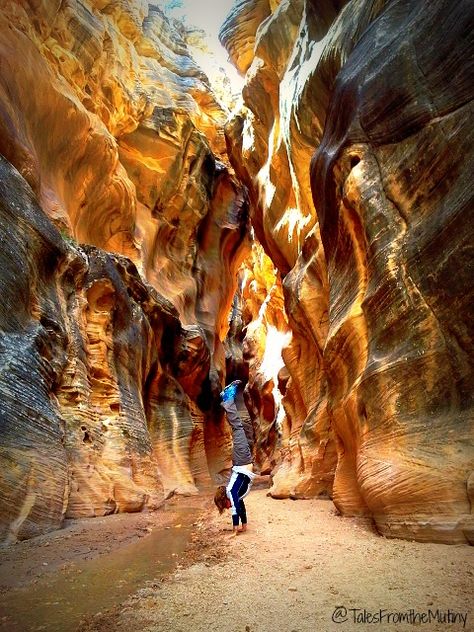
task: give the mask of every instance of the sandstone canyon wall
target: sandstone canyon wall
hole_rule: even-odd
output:
[[[224,128],[228,115],[189,52],[197,37],[146,1],[96,0],[15,0],[0,7],[0,277],[0,542],[11,542],[58,527],[65,518],[157,507],[170,492],[194,493],[196,485],[228,467],[229,437],[216,402],[225,375],[248,379],[245,402],[256,431],[255,459],[264,472],[273,470],[271,494],[275,497],[329,495],[343,514],[369,514],[383,535],[458,543],[473,540],[472,187],[473,12],[468,2],[405,0],[237,0],[220,34],[234,63],[246,79],[241,102]],[[249,243],[249,209],[257,243]]]
[[[286,412],[282,461],[273,478],[272,495],[301,497],[329,492],[342,514],[369,514],[383,535],[446,542],[473,542],[473,370],[472,351],[473,205],[471,180],[473,168],[473,12],[471,2],[403,0],[239,0],[221,30],[221,38],[237,68],[247,76],[241,103],[225,129],[233,166],[248,187],[252,204],[252,223],[259,241],[280,272],[292,339],[283,353],[288,375],[283,403]]]
[[[186,30],[145,1],[126,3],[117,0],[17,1],[0,6],[0,77],[1,235],[0,394],[0,540],[10,542],[59,527],[64,517],[91,516],[158,506],[170,491],[193,493],[196,484],[228,466],[229,437],[215,402],[225,375],[224,344],[238,267],[249,250],[248,207],[245,191],[234,177],[227,158],[223,128],[227,113],[211,92],[208,80],[189,54]]]
[[[261,474],[270,474],[282,457],[282,450],[287,448],[288,440],[282,423],[284,416],[282,396],[288,377],[281,353],[291,337],[285,311],[281,278],[270,259],[257,241],[253,241],[251,251],[239,270],[239,282],[230,318],[230,328],[226,342],[226,363],[228,379],[241,378],[245,385],[242,402],[239,397],[237,401],[242,417],[249,416],[254,429],[255,441],[254,459],[256,467]]]

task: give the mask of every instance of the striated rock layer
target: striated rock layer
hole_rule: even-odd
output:
[[[284,415],[281,400],[281,389],[287,378],[282,357],[282,351],[291,336],[288,325],[283,303],[283,293],[280,278],[271,261],[258,242],[253,242],[250,255],[243,264],[240,271],[239,287],[234,299],[233,309],[231,313],[231,325],[226,342],[226,359],[228,379],[241,378],[246,384],[243,401],[236,404],[240,407],[241,416],[249,415],[255,431],[255,465],[262,474],[269,474],[281,457],[281,449],[286,450],[288,441],[286,429],[281,426]]]
[[[282,0],[258,28],[248,22],[262,4],[230,16],[234,43],[255,32],[253,58],[248,67],[242,105],[227,126],[229,150],[235,168],[247,184],[255,208],[252,219],[257,236],[283,276],[285,304],[293,337],[283,356],[290,376],[283,401],[294,440],[274,477],[273,494],[299,496],[327,491],[343,514],[370,514],[383,535],[451,543],[473,541],[472,498],[473,445],[472,280],[473,206],[471,180],[474,151],[472,125],[473,71],[472,56],[473,10],[469,2],[453,4],[446,0],[401,2]],[[228,29],[225,24],[221,34],[226,41]]]
[[[326,266],[310,187],[309,166],[314,147],[312,115],[305,105],[303,91],[309,64],[301,64],[307,51],[300,51],[301,61],[285,73],[288,57],[303,46],[298,36],[305,9],[304,2],[282,2],[259,28],[253,62],[248,71],[241,110],[236,111],[226,128],[230,155],[237,172],[248,185],[253,204],[252,222],[258,239],[282,276],[286,311],[292,334],[291,343],[283,352],[286,370],[282,385],[285,394],[283,404],[286,414],[282,428],[284,436],[281,464],[275,473],[271,493],[277,497],[301,497],[331,493],[336,463],[336,450],[331,420],[327,410],[327,384],[323,364],[323,349],[327,330],[328,288]],[[230,15],[237,29],[239,22],[235,15]],[[288,91],[288,100],[278,96]]]
[[[157,7],[144,2],[79,0],[48,2],[19,0],[0,7],[0,139],[2,196],[1,282],[2,286],[1,338],[0,485],[0,540],[14,541],[59,526],[63,516],[86,516],[156,507],[170,491],[193,493],[197,484],[229,466],[229,434],[213,404],[225,375],[224,344],[238,267],[248,251],[248,200],[228,164],[223,130],[226,114],[211,92],[207,78],[193,60],[186,45],[188,34],[179,24],[171,24]]]
[[[1,363],[1,464],[0,490],[2,494],[2,539],[9,541],[33,536],[60,524],[63,517],[103,515],[114,512],[157,508],[169,491],[194,492],[196,479],[202,478],[205,447],[198,418],[194,424],[192,399],[197,394],[186,388],[188,380],[196,378],[196,366],[208,376],[211,356],[201,337],[182,327],[175,307],[142,280],[130,259],[89,246],[77,246],[65,241],[39,208],[31,190],[18,173],[2,157],[0,168],[0,223],[2,243],[6,246],[3,257],[0,355]]]

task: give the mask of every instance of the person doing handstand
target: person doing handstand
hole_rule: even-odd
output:
[[[214,501],[221,515],[225,509],[231,509],[233,529],[233,535],[247,530],[247,519],[246,508],[243,500],[250,490],[254,479],[256,475],[253,471],[253,462],[250,445],[252,439],[246,432],[236,407],[235,398],[240,380],[235,380],[221,392],[221,406],[225,409],[227,418],[232,430],[233,446],[232,459],[233,465],[230,479],[227,486],[220,485],[216,490]],[[241,524],[239,529],[239,519]]]

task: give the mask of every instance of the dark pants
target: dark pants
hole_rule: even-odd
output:
[[[250,491],[251,483],[251,478],[245,474],[241,473],[232,472],[231,478],[226,488],[227,494],[231,502],[232,516],[233,526],[238,526],[240,518],[242,525],[247,524],[247,518],[245,505],[243,499],[248,493]]]

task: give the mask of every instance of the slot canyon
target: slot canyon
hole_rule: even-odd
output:
[[[381,537],[431,544],[474,544],[473,192],[474,9],[470,0],[235,0],[220,26],[219,38],[242,83],[238,89],[215,58],[215,74],[203,69],[200,59],[209,54],[204,32],[173,16],[167,7],[183,3],[113,0],[13,0],[0,5],[0,543],[4,548],[60,530],[66,522],[122,514],[161,512],[170,498],[195,496],[202,489],[225,483],[231,468],[232,436],[220,403],[220,391],[235,378],[246,385],[236,404],[253,425],[255,470],[267,481],[265,503],[293,499],[292,512],[304,511],[307,499],[326,499],[340,520],[366,519]]]

